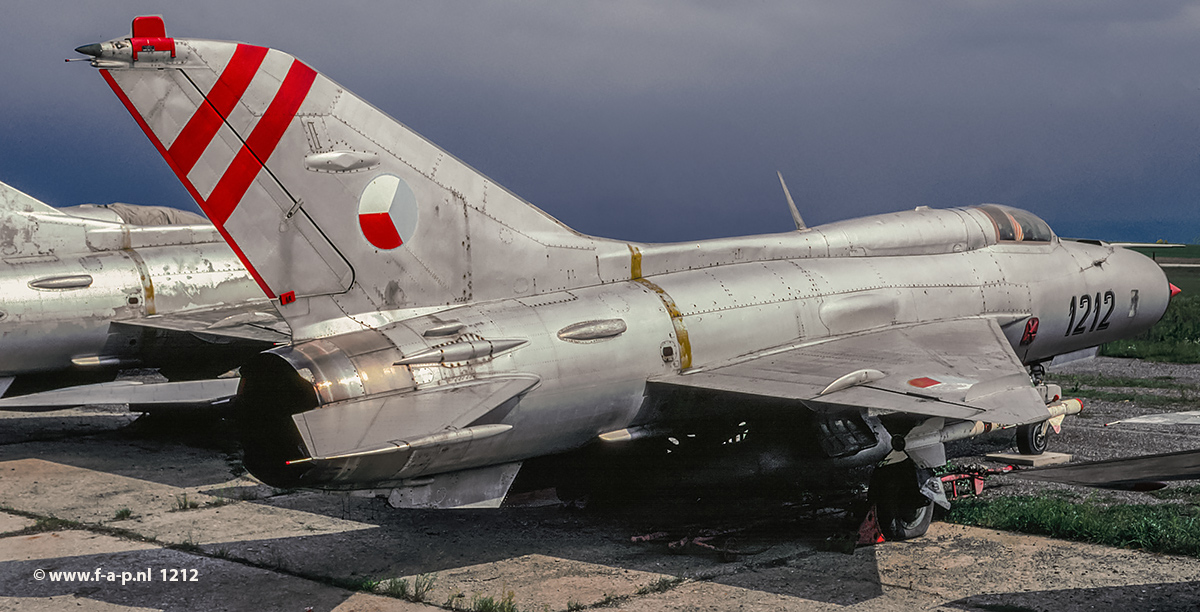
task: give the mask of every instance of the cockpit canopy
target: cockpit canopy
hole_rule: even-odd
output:
[[[992,204],[985,204],[973,208],[982,212],[991,220],[996,230],[999,242],[1050,242],[1054,235],[1047,223],[1035,215],[1026,211],[1010,207]]]

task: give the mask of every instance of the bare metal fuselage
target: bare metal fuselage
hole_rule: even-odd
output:
[[[142,361],[141,333],[110,333],[110,322],[141,318],[153,314],[261,298],[255,285],[223,242],[23,258],[9,258],[0,263],[0,311],[6,314],[0,322],[0,376],[95,365],[114,365],[119,362],[131,367]],[[91,283],[78,282],[77,286],[38,288],[44,279],[90,276]]]
[[[194,224],[184,225],[137,226],[98,217],[106,208],[84,209],[91,217],[55,210],[1,184],[3,195],[1,211],[4,231],[0,238],[0,377],[19,377],[59,372],[68,374],[59,382],[47,378],[48,387],[67,385],[72,374],[111,372],[120,367],[193,367],[199,372],[208,356],[206,346],[220,341],[167,335],[134,326],[114,327],[112,323],[134,321],[157,315],[266,300],[235,255],[211,225]],[[134,212],[151,209],[121,205]],[[214,346],[213,355],[228,351]]]
[[[395,486],[432,474],[515,461],[576,448],[605,433],[647,421],[646,385],[656,377],[700,372],[775,348],[781,351],[891,326],[979,317],[995,318],[1022,362],[1031,363],[1144,330],[1159,319],[1169,300],[1168,284],[1157,264],[1140,254],[1106,245],[1053,240],[1039,243],[1000,242],[979,210],[922,210],[835,223],[803,232],[675,245],[631,245],[601,261],[601,275],[629,274],[627,279],[566,291],[473,304],[405,320],[373,330],[335,336],[274,350],[311,382],[317,404],[294,417],[306,454],[326,456],[422,436],[453,421],[446,413],[407,409],[413,392],[520,375],[536,382],[502,418],[511,430],[421,457],[422,450],[347,458],[318,467],[299,465],[294,476],[310,485],[340,488]],[[434,332],[449,320],[484,338],[522,338],[529,343],[494,357],[454,363],[398,366],[393,362],[447,342]],[[583,341],[562,338],[562,331],[582,322],[622,320],[624,333]],[[1030,317],[1041,321],[1032,341],[1021,344]],[[1083,309],[1083,299],[1100,307]]]

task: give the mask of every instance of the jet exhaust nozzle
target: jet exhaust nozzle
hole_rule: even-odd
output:
[[[244,462],[247,469],[265,483],[282,488],[305,486],[323,488],[338,487],[343,475],[335,471],[312,470],[315,463],[294,416],[334,404],[354,403],[374,395],[413,388],[412,378],[391,364],[401,356],[391,343],[375,332],[359,332],[272,349],[258,354],[241,367],[242,380],[236,409],[238,430],[245,452]]]

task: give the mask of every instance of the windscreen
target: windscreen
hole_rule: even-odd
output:
[[[1013,208],[988,204],[976,208],[985,213],[992,221],[997,231],[998,240],[1008,242],[1048,242],[1052,240],[1053,233],[1046,222],[1029,212]]]

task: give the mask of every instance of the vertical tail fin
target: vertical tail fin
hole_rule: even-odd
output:
[[[88,221],[71,217],[52,207],[0,181],[0,257],[5,258],[48,255],[77,249],[86,242],[86,232]]]
[[[60,214],[58,210],[0,181],[0,213],[35,213],[55,215]]]
[[[269,297],[279,299],[282,314],[295,326],[380,310],[442,305],[558,290],[599,282],[595,251],[603,242],[582,236],[502,188],[303,63],[284,52],[239,43],[166,38],[160,22],[150,29],[138,19],[131,37],[79,48],[88,55],[195,199],[233,247]]]

